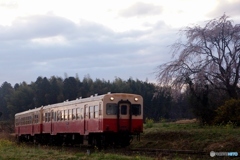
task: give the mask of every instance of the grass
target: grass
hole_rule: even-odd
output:
[[[79,148],[79,150],[75,148],[73,151],[63,147],[60,149],[56,147],[44,146],[37,146],[27,145],[23,143],[19,144],[17,144],[6,134],[0,134],[0,160],[54,160],[114,160],[151,160],[154,158],[148,158],[148,157],[136,154],[137,155],[130,156],[118,153],[108,153],[104,151],[94,151],[89,155],[84,151]]]
[[[230,151],[234,151],[240,153],[240,128],[235,126],[230,123],[226,125],[212,126],[205,125],[200,127],[194,120],[186,120],[175,122],[167,122],[163,120],[159,123],[153,123],[150,125],[144,125],[144,132],[141,136],[141,142],[134,140],[130,147],[133,148],[140,148],[138,147],[147,148],[167,149],[186,150],[196,150],[209,152],[212,151],[218,152],[223,151],[225,152]],[[88,156],[85,151],[80,150],[70,151],[63,147],[60,149],[56,147],[44,146],[31,146],[23,144],[17,145],[14,141],[11,135],[2,133],[0,135],[0,160],[6,160],[10,159],[15,160],[53,160],[81,160],[110,160],[114,159],[119,160],[123,160],[127,159],[132,160],[145,160],[156,159],[156,158],[164,160],[170,159],[177,160],[189,159],[193,160],[204,159],[213,159],[208,155],[203,157],[194,155],[173,155],[175,154],[167,155],[158,154],[153,155],[153,158],[148,158],[146,154],[141,153],[137,153],[134,155],[129,155],[120,153],[116,153],[116,151],[99,151],[95,150]],[[230,157],[225,157],[223,158],[227,159]]]
[[[198,150],[205,151],[209,151],[213,150],[218,151],[231,151],[236,150],[240,152],[240,128],[238,127],[225,125],[215,126],[199,126],[196,122],[186,123],[163,122],[161,123],[154,123],[151,128],[144,126],[144,131],[141,142],[137,142],[132,145],[132,147],[148,147],[152,148],[173,149]]]
[[[145,123],[144,128],[144,132],[141,137],[141,141],[139,142],[135,141],[130,147],[135,147],[165,149],[188,150],[196,150],[208,152],[213,151],[218,152],[237,151],[240,155],[240,127],[237,127],[231,124],[215,126],[207,126],[209,125],[199,126],[196,121],[192,121],[170,122],[162,121],[159,123],[154,123],[152,127],[148,127]],[[177,159],[183,157],[178,155]],[[196,157],[192,159],[197,159]]]
[[[63,151],[56,149],[50,149],[49,147],[45,148],[46,147],[41,147],[35,146],[37,147],[31,147],[27,145],[22,144],[17,146],[14,142],[10,142],[9,140],[0,140],[0,160],[10,160],[8,159],[17,160],[43,160],[41,159],[48,160],[99,160],[110,160],[114,159],[119,160],[128,160],[126,159],[133,160],[149,160],[153,158],[142,157],[140,156],[129,156],[116,154],[100,152],[96,152],[89,155],[85,154],[87,153],[79,152],[75,153],[70,151]]]

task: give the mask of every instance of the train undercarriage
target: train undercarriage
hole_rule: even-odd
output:
[[[18,142],[31,142],[35,144],[51,145],[55,145],[59,146],[64,145],[70,145],[74,146],[83,145],[90,145],[96,147],[100,149],[102,148],[113,147],[125,147],[129,145],[132,141],[134,136],[136,136],[139,141],[140,134],[138,134],[132,135],[127,132],[123,132],[115,133],[111,132],[108,132],[104,133],[91,133],[88,135],[81,135],[78,133],[71,133],[65,134],[67,133],[54,135],[46,134],[37,134],[33,136],[29,135],[24,135],[18,136],[16,137]]]

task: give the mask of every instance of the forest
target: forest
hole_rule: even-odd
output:
[[[134,80],[131,78],[124,80],[116,76],[113,81],[107,81],[103,79],[97,79],[93,80],[88,74],[81,80],[77,77],[66,77],[64,78],[52,76],[51,78],[42,77],[38,77],[35,82],[28,84],[26,82],[16,83],[13,87],[10,83],[6,82],[3,83],[0,88],[0,110],[2,114],[0,120],[4,121],[9,120],[13,120],[16,113],[34,108],[65,101],[66,100],[73,100],[77,98],[82,97],[82,98],[97,94],[99,95],[109,93],[107,92],[116,93],[130,93],[139,94],[143,97],[144,101],[144,118],[150,118],[156,121],[163,119],[173,119],[192,118],[193,116],[192,111],[188,102],[187,97],[180,99],[177,101],[172,98],[168,93],[168,89],[160,91],[158,86],[156,84],[145,81],[137,80],[139,79]]]

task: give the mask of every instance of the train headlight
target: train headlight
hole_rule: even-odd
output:
[[[138,99],[136,96],[134,99],[137,103]]]
[[[114,99],[114,97],[110,97],[110,100],[113,101]]]

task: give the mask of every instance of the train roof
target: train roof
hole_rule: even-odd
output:
[[[36,112],[40,110],[42,107],[38,107],[38,108],[31,109],[21,112],[15,114],[15,116],[17,116],[27,114],[32,112]]]
[[[68,105],[81,103],[85,102],[94,101],[102,100],[107,94],[109,96],[120,95],[118,96],[123,95],[136,95],[138,94],[122,93],[109,93],[101,95],[96,95],[96,94],[86,98],[80,98],[82,97],[75,99],[77,100],[66,101],[54,104],[43,106],[33,109],[32,109],[22,112],[15,114],[15,116],[21,115],[33,112],[38,111],[42,108],[45,109],[58,107]]]
[[[122,93],[109,93],[101,95],[96,95],[96,94],[89,97],[83,98],[79,97],[81,98],[77,98],[76,100],[67,101],[69,100],[62,102],[58,103],[49,105],[42,107],[45,109],[58,107],[62,106],[75,104],[87,102],[94,101],[98,101],[103,99],[106,95],[111,96],[111,95],[114,96],[115,94],[115,96],[119,95],[117,96],[124,95],[136,95],[138,94]]]

